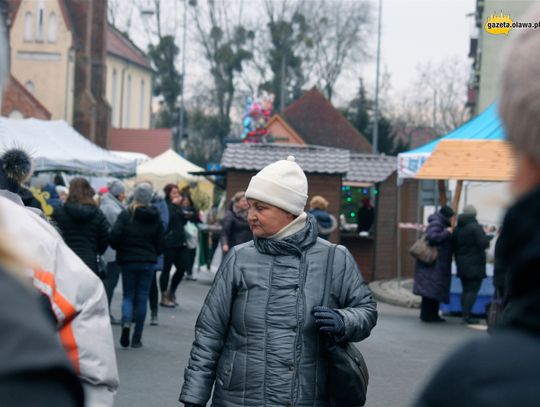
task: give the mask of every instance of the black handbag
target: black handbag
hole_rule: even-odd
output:
[[[330,407],[351,407],[364,406],[366,401],[366,396],[369,378],[368,369],[362,354],[351,342],[337,343],[331,334],[326,334],[321,337],[324,348],[324,352],[327,360],[327,379],[326,384]],[[329,252],[326,270],[326,279],[322,304],[324,306],[328,306],[332,280],[334,255],[335,255],[336,245],[332,245]]]

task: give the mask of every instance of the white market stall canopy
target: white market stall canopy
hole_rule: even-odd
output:
[[[191,175],[190,172],[200,172],[205,170],[182,157],[171,149],[170,149],[165,152],[152,159],[141,164],[137,168],[137,178],[148,178],[152,180],[155,179],[174,183],[179,181],[196,182],[206,179],[204,177]]]
[[[63,121],[51,121],[32,119],[19,120],[0,117],[0,151],[12,148],[21,148],[25,150],[33,157],[34,171],[61,171],[91,175],[107,175],[119,177],[126,177],[136,173],[136,161],[116,156],[109,151],[98,146],[83,136]]]

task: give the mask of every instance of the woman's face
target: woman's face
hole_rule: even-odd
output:
[[[281,209],[269,204],[253,199],[247,199],[248,205],[248,222],[252,232],[256,237],[267,238],[277,233],[294,220],[294,216],[291,214]]]
[[[245,210],[249,208],[249,205],[247,199],[244,197],[237,202],[236,207],[240,210]]]
[[[179,201],[180,196],[178,188],[172,188],[170,192],[169,193],[169,198],[171,202],[175,203]]]

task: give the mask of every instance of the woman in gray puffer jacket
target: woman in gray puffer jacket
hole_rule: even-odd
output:
[[[320,332],[330,332],[338,342],[356,342],[368,337],[377,320],[376,304],[351,255],[344,247],[338,246],[335,257],[329,308],[320,306],[323,298],[327,258],[331,244],[317,237],[317,224],[315,219],[303,211],[307,198],[307,178],[292,156],[269,165],[252,178],[246,194],[249,204],[248,220],[254,235],[254,240],[232,248],[223,262],[198,318],[195,329],[195,337],[180,399],[186,406],[205,406],[210,397],[215,382],[212,405],[217,407],[264,406],[327,407],[329,403],[325,387],[326,377],[326,364],[320,340]]]

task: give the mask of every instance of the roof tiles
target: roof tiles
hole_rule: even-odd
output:
[[[317,146],[312,146],[285,144],[228,144],[221,161],[222,167],[230,169],[258,171],[270,164],[276,161],[286,159],[288,155],[293,155],[298,163],[306,173],[345,174],[349,168],[349,151],[341,149]]]
[[[345,182],[356,182],[377,183],[385,181],[393,172],[397,171],[397,157],[389,156],[366,154],[351,154],[349,167],[349,171],[344,179]]]

